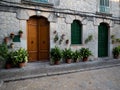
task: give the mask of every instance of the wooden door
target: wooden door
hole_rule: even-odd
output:
[[[36,61],[40,60],[41,61],[45,61],[49,59],[49,23],[46,18],[40,17],[32,17],[28,20],[27,25],[28,23],[28,31],[27,29],[28,37],[28,42],[27,46],[28,45],[29,61]]]
[[[49,58],[49,22],[45,19],[47,18],[40,18],[39,21],[39,46],[38,44],[39,52],[39,60],[48,60]]]
[[[108,28],[106,24],[105,23],[101,23],[98,28],[99,29],[98,32],[98,57],[107,57],[108,55]]]
[[[38,53],[37,55],[38,51],[38,45],[37,47],[38,41],[37,43],[38,40],[37,35],[38,37],[37,32],[37,28],[38,30],[37,26],[38,27],[36,18],[30,18],[28,21],[28,32],[27,30],[28,35],[27,33],[28,39],[28,44],[27,42],[29,56],[29,61],[34,61],[38,60]]]

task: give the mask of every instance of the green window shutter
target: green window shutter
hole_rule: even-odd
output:
[[[82,33],[82,29],[81,31],[82,27],[82,26],[79,21],[76,20],[75,19],[71,25],[71,44],[82,44],[82,39],[81,41]]]
[[[109,5],[109,0],[100,0],[100,12],[107,13],[109,13],[110,8]]]

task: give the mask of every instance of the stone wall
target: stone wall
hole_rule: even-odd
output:
[[[60,0],[60,5],[57,7],[60,8],[64,9],[75,10],[85,12],[89,12],[94,13],[99,12],[99,0],[89,0],[91,1],[87,0]],[[120,17],[119,14],[120,16],[120,6],[119,5],[120,1],[118,0],[110,0],[110,14],[113,14],[113,16],[118,17]]]
[[[93,55],[94,56],[90,59],[94,59],[98,58],[98,27],[100,24],[100,23],[104,22],[108,24],[110,28],[109,29],[109,35],[108,40],[109,48],[108,46],[109,52],[109,57],[112,57],[112,48],[117,45],[116,44],[112,44],[111,39],[111,35],[115,35],[118,38],[120,38],[120,25],[119,21],[117,21],[111,20],[113,17],[110,17],[110,19],[105,19],[107,16],[103,18],[95,17],[92,13],[93,17],[89,17],[86,15],[80,16],[82,15],[76,14],[74,14],[74,11],[89,12],[95,13],[99,10],[98,5],[100,3],[96,2],[99,0],[91,0],[91,2],[87,0],[60,0],[60,4],[61,5],[48,8],[39,6],[29,5],[24,5],[21,7],[26,7],[31,9],[26,9],[13,7],[5,8],[0,8],[0,43],[2,43],[5,36],[10,36],[8,35],[12,32],[14,32],[16,35],[21,28],[24,31],[23,38],[21,38],[21,42],[19,43],[15,43],[16,48],[23,47],[27,49],[27,20],[32,16],[42,16],[48,18],[48,20],[50,23],[50,48],[54,47],[56,45],[62,48],[62,49],[67,48],[71,48],[74,50],[79,49],[83,47],[87,47],[88,48],[92,51]],[[74,20],[79,20],[82,24],[82,44],[78,45],[71,45],[71,24],[73,21]],[[118,2],[118,0],[112,1],[114,0],[111,0],[111,8],[112,6],[111,12],[115,18],[116,17],[119,17],[119,4],[115,2]],[[85,43],[85,39],[90,35],[94,36],[93,37],[93,40],[86,44]],[[59,39],[55,44],[54,39],[55,36],[54,31],[55,31],[58,33]],[[65,35],[64,38],[64,40],[59,43],[60,38],[63,34]],[[62,12],[67,12],[65,13],[56,13],[53,11]],[[67,44],[66,45],[66,40],[69,40],[69,43]],[[20,0],[16,0],[16,2],[20,2]],[[57,1],[56,3],[58,4],[58,0]],[[34,10],[34,9],[38,9],[39,10]],[[5,13],[3,10],[5,9]],[[49,12],[44,12],[47,11]]]
[[[19,30],[20,27],[19,24],[20,26],[19,21],[16,17],[16,13],[6,12],[0,12],[0,22],[1,20],[0,25],[0,42],[3,42],[1,41],[5,38],[3,37],[10,36],[8,35],[12,32],[17,33]]]
[[[23,30],[23,25],[26,25],[26,22],[23,24],[22,25],[23,21],[17,19],[16,17],[16,13],[8,12],[0,12],[0,22],[1,20],[0,25],[0,43],[3,43],[4,42],[4,38],[7,37],[9,37],[9,42],[7,43],[8,47],[11,43],[13,43],[12,39],[10,37],[10,33],[15,33],[13,34],[18,35],[19,30]],[[26,34],[24,31],[24,35],[20,42],[16,42],[14,43],[15,45],[15,49],[19,48],[20,47],[26,47],[24,40],[25,38],[26,40],[25,35]],[[27,27],[25,26],[24,26],[25,28]]]
[[[90,0],[92,1],[84,0],[60,0],[60,5],[58,7],[63,9],[67,9],[80,11],[87,12],[95,12],[98,10],[96,8],[97,0]]]

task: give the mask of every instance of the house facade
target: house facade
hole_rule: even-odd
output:
[[[120,0],[66,0],[1,0],[0,3],[0,43],[3,43],[5,37],[9,37],[11,32],[12,33],[16,34],[15,35],[14,39],[9,38],[9,42],[6,44],[11,45],[9,44],[14,43],[14,49],[16,49],[22,47],[28,50],[29,54],[29,61],[45,61],[50,59],[50,54],[49,56],[50,49],[56,46],[58,46],[62,49],[66,48],[70,48],[73,50],[77,50],[83,47],[88,48],[92,51],[93,55],[91,58],[92,60],[103,57],[108,57],[112,58],[112,51],[113,47],[114,47],[120,43],[113,43],[113,39],[112,37],[113,35],[116,39],[120,39]],[[23,30],[23,34],[22,38],[19,38],[18,35],[19,30]]]

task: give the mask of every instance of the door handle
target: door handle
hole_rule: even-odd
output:
[[[45,44],[45,41],[43,41],[43,44]]]
[[[31,45],[32,44],[35,42],[31,41]]]

